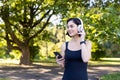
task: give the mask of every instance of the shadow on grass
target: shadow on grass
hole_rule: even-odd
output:
[[[62,76],[64,69],[59,68],[55,61],[55,59],[51,59],[53,60],[47,60],[35,61],[34,60],[33,65],[27,66],[15,64],[12,67],[12,63],[10,66],[9,64],[2,66],[0,66],[0,78],[3,80],[7,80],[8,77],[8,80],[31,80],[29,79],[38,80],[57,80],[54,78],[62,77]],[[93,65],[89,65],[88,68],[89,78],[92,78],[89,80],[97,80],[94,78],[98,78],[96,77],[112,72],[120,71],[118,69],[120,66],[120,64],[117,63],[120,63],[119,60],[120,59],[112,59],[108,58],[110,59],[104,59],[100,61],[93,61],[89,62]],[[115,63],[114,65],[112,64]],[[1,63],[0,65],[2,65]]]

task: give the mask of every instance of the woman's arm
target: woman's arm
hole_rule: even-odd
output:
[[[64,60],[65,50],[65,44],[66,43],[62,44],[60,54],[61,52],[62,58],[60,59],[59,60],[57,55],[56,60],[56,61],[59,65],[60,67],[64,67],[64,63],[65,59]]]
[[[88,62],[91,57],[91,48],[92,46],[91,41],[87,40],[86,39],[86,43],[82,43],[81,45],[82,55],[83,62]]]
[[[60,52],[64,59],[65,55],[66,43],[63,43],[61,46],[61,51]]]

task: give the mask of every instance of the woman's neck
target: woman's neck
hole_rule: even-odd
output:
[[[73,39],[71,41],[79,42],[80,41],[80,37],[79,36],[75,36],[71,38]]]

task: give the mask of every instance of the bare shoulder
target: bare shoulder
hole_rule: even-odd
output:
[[[64,42],[61,46],[62,49],[65,50],[66,42]]]
[[[64,57],[65,52],[64,54],[66,47],[66,42],[62,44],[61,47],[61,53]]]

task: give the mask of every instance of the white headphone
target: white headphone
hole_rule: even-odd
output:
[[[81,24],[79,25],[78,26],[78,32],[81,32],[83,29],[83,22],[81,18],[80,20]]]

